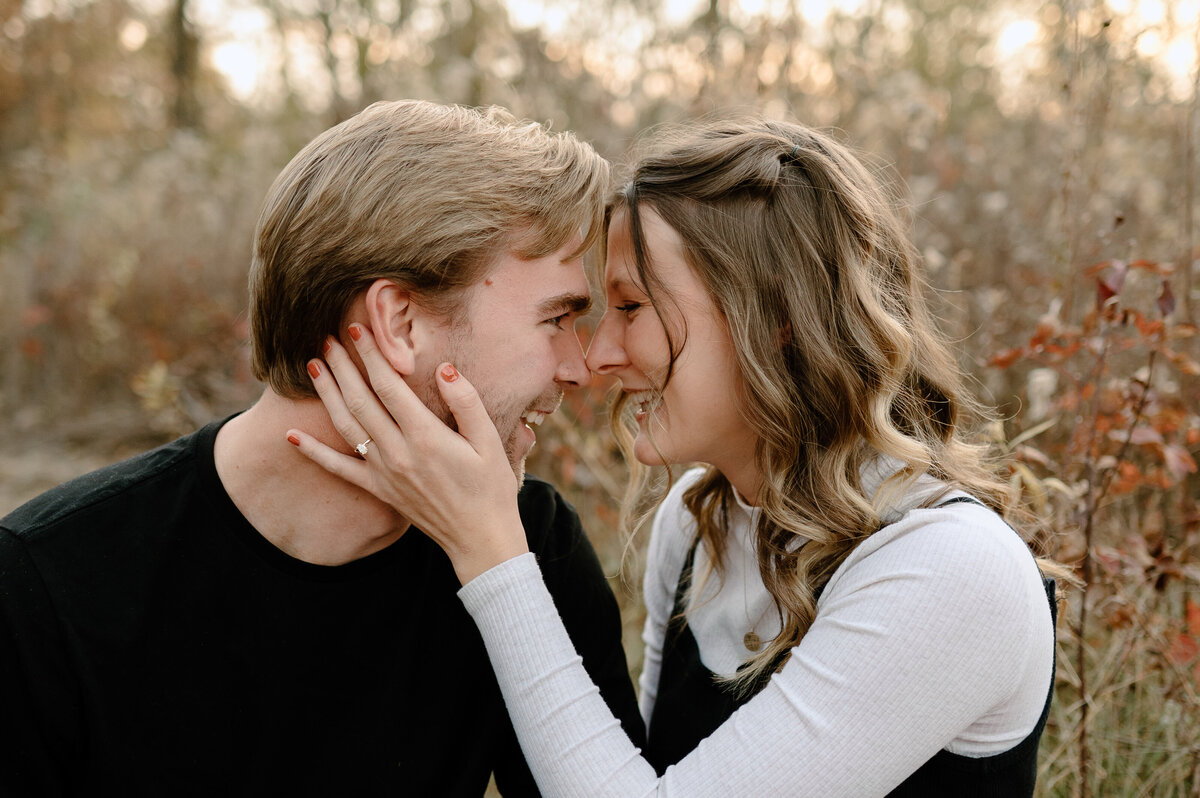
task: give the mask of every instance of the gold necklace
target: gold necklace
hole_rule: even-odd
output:
[[[743,570],[743,607],[746,626],[750,629],[743,635],[743,645],[748,651],[757,652],[762,648],[763,642],[756,630],[757,624],[762,620],[766,613],[766,609],[760,614],[757,620],[752,623],[749,618],[747,588],[747,583],[749,579],[749,572],[747,567],[746,550],[745,545],[741,546]]]

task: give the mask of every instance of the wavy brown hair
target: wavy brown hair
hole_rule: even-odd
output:
[[[630,181],[610,205],[609,213],[624,207],[633,243],[637,275],[661,320],[671,299],[658,279],[643,234],[640,211],[650,207],[681,237],[684,256],[728,324],[741,374],[742,411],[756,437],[756,457],[762,480],[759,495],[746,497],[762,509],[755,535],[760,573],[778,608],[782,630],[731,682],[745,690],[801,640],[815,618],[817,597],[835,570],[858,544],[881,528],[889,503],[923,473],[969,493],[1003,515],[1014,497],[989,464],[984,447],[967,441],[964,428],[984,415],[967,390],[951,349],[939,336],[925,298],[927,288],[915,250],[891,196],[850,151],[828,135],[797,124],[754,120],[711,123],[660,136],[657,148],[639,160]],[[727,509],[734,499],[732,484],[711,466],[684,495],[684,504],[697,520],[699,537],[718,575],[722,574]],[[634,471],[625,508],[646,507],[644,471],[631,456],[629,421],[619,400],[613,408],[613,423]],[[860,478],[864,465],[883,454],[905,464],[873,497],[865,494]],[[665,323],[673,362],[686,344],[686,330]]]

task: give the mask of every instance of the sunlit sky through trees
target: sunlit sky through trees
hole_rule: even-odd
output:
[[[292,81],[313,106],[324,104],[330,89],[322,36],[318,30],[280,26],[269,5],[236,0],[192,0],[188,14],[205,33],[203,59],[224,78],[231,93],[241,101],[258,105],[280,100],[279,69],[286,56]],[[575,48],[584,48],[588,70],[628,70],[627,62],[659,29],[683,28],[704,14],[708,4],[702,0],[668,0],[651,13],[637,10],[631,3],[601,6],[582,0],[507,0],[502,4],[516,30],[539,30],[549,55]],[[1105,10],[1131,28],[1131,45],[1139,56],[1159,62],[1167,74],[1173,99],[1181,100],[1189,95],[1195,74],[1200,23],[1200,0],[1108,0]],[[793,16],[802,21],[799,43],[819,45],[832,16],[872,16],[900,44],[921,33],[904,5],[878,0],[732,0],[725,9],[731,23],[745,27],[778,24]],[[978,14],[991,39],[991,52],[979,55],[999,68],[1008,84],[1015,85],[1044,61],[1043,44],[1047,27],[1058,24],[1061,14],[1057,6],[1003,1]],[[373,15],[346,21],[359,28],[351,33],[371,39],[365,58],[372,64],[405,57],[421,60],[421,40],[435,35],[456,11],[456,3],[415,3],[403,32],[388,23],[400,14],[398,2],[384,0],[373,5]],[[141,48],[149,36],[145,21],[131,17],[120,30],[121,44],[131,52]],[[33,0],[24,6],[28,18],[55,12],[55,0]],[[355,44],[349,34],[332,38],[330,45],[347,56]],[[303,14],[317,0],[284,0],[292,13]],[[146,17],[161,12],[162,1],[136,0]]]

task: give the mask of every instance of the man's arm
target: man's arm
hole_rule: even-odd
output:
[[[71,774],[78,771],[78,696],[74,678],[70,674],[60,627],[35,565],[20,539],[7,529],[0,527],[0,708],[0,796],[66,796]]]

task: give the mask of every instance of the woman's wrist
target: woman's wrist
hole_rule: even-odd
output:
[[[461,584],[465,585],[479,575],[502,563],[529,552],[528,545],[523,527],[518,519],[515,523],[511,521],[480,530],[459,544],[453,552],[448,552],[452,565]]]

